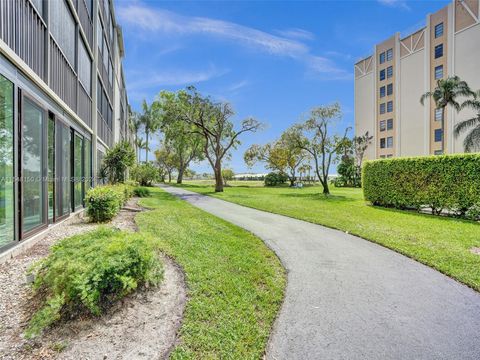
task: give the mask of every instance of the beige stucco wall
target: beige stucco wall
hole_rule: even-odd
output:
[[[375,115],[374,96],[375,92],[374,87],[374,73],[370,71],[370,73],[359,78],[355,79],[355,135],[359,136],[364,135],[367,130],[371,136],[376,134],[375,123]],[[366,159],[375,159],[375,139],[373,139],[372,144],[368,147],[365,155]]]
[[[454,64],[454,73],[462,79],[466,81],[473,90],[480,90],[480,69],[479,65],[480,53],[480,23],[476,25],[458,33],[455,36],[454,53],[455,51]],[[454,122],[455,124],[460,120],[466,119],[473,116],[474,112],[468,109],[464,109],[458,114],[454,113]],[[453,152],[458,153],[463,151],[463,136],[453,139]]]
[[[400,60],[400,104],[401,110],[400,143],[400,156],[413,156],[426,155],[424,146],[425,132],[428,131],[428,124],[425,120],[425,111],[420,102],[420,97],[425,91],[425,68],[424,64],[425,58],[425,50],[423,49],[405,57]]]

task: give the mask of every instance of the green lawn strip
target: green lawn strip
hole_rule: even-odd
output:
[[[380,244],[413,258],[442,272],[480,291],[480,256],[470,252],[471,247],[480,247],[480,224],[465,220],[435,216],[408,211],[403,211],[370,206],[365,203],[361,189],[341,188],[333,188],[331,197],[324,197],[321,193],[321,188],[316,186],[299,189],[284,187],[276,188],[237,186],[227,187],[223,193],[214,193],[212,186],[201,183],[190,182],[183,185],[184,188],[246,206],[303,220],[348,232]]]
[[[258,359],[263,356],[273,322],[281,305],[286,282],[284,270],[274,253],[258,238],[244,230],[192,206],[155,187],[152,191],[152,197],[142,199],[140,203],[152,210],[138,214],[136,219],[140,232],[150,233],[155,236],[161,249],[175,260],[184,269],[188,290],[188,300],[180,333],[180,342],[170,356],[174,359],[213,359]]]

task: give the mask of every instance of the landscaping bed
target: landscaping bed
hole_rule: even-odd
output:
[[[0,291],[0,322],[2,326],[0,333],[0,359],[34,359],[57,358],[70,359],[87,358],[91,359],[122,358],[127,354],[132,357],[148,359],[167,356],[172,348],[181,319],[185,301],[185,291],[183,273],[168,257],[161,256],[164,272],[164,280],[160,286],[140,289],[115,302],[99,318],[82,314],[73,320],[61,320],[35,338],[28,340],[23,336],[29,325],[32,314],[39,309],[30,287],[26,282],[25,274],[32,264],[46,257],[50,251],[50,247],[62,239],[74,235],[86,238],[85,233],[96,234],[97,224],[88,222],[81,216],[77,215],[53,228],[44,239],[25,252],[0,266],[0,280],[3,285]],[[140,209],[137,205],[138,199],[130,199],[124,207],[130,210],[120,210],[119,214],[110,222],[110,227],[131,231],[136,229],[134,217]]]

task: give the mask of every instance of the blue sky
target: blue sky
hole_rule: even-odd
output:
[[[115,2],[117,19],[123,29],[126,54],[124,62],[129,100],[133,108],[138,110],[143,99],[151,102],[160,90],[177,90],[193,84],[203,93],[222,101],[230,101],[236,110],[235,123],[250,115],[267,124],[266,129],[261,132],[244,136],[241,145],[226,164],[237,172],[264,170],[261,164],[249,170],[243,162],[243,153],[252,143],[262,144],[273,140],[294,123],[300,121],[312,107],[339,101],[343,109],[343,121],[337,125],[338,131],[353,125],[354,117],[353,86],[353,66],[356,61],[372,53],[374,45],[398,31],[406,35],[423,25],[426,15],[445,6],[450,1],[403,1],[399,0],[341,1],[138,1],[119,0]],[[191,166],[197,172],[210,172],[209,166],[205,163]]]

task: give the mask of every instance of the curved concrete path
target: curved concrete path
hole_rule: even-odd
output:
[[[206,211],[252,232],[265,241],[277,254],[288,271],[288,281],[285,300],[274,328],[267,351],[267,359],[480,359],[480,294],[430,268],[378,245],[345,233],[302,221],[245,207],[177,188],[162,187],[167,191]]]

